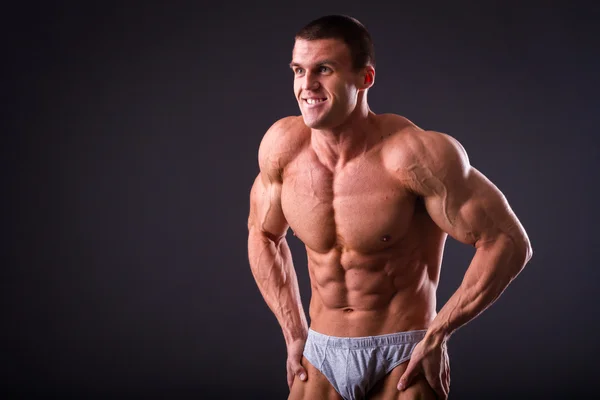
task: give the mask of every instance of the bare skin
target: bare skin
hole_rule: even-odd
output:
[[[290,399],[341,398],[321,373],[302,357],[308,326],[302,306],[292,259],[285,237],[289,228],[305,244],[312,292],[309,311],[312,329],[327,335],[352,337],[376,335],[427,328],[427,334],[414,350],[410,361],[399,366],[378,383],[368,397],[374,399],[446,399],[449,391],[450,374],[446,343],[452,334],[491,305],[528,262],[532,253],[527,235],[499,189],[469,163],[466,152],[456,140],[443,133],[422,130],[406,118],[391,114],[376,115],[367,107],[367,90],[374,84],[375,70],[369,66],[357,71],[352,68],[348,49],[342,42],[332,39],[309,41],[297,40],[293,51],[294,89],[303,116],[280,119],[265,134],[259,149],[259,173],[251,189],[248,248],[250,265],[260,291],[281,325],[288,352],[287,368]],[[448,235],[475,248],[475,254],[461,285],[445,305],[436,313],[436,294],[444,246]],[[326,100],[315,105],[306,98]]]

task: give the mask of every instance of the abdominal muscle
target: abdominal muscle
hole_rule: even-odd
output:
[[[423,257],[423,250],[418,243],[402,243],[373,254],[365,255],[346,249],[335,248],[326,253],[319,253],[307,248],[312,294],[309,311],[312,329],[323,334],[348,337],[369,336],[427,328],[435,316],[437,278],[439,274],[439,257]]]

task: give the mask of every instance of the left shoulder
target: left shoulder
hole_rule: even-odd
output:
[[[415,170],[425,171],[429,174],[437,176],[441,175],[466,174],[470,167],[469,157],[463,145],[454,137],[448,134],[432,130],[424,130],[406,119],[406,123],[399,125],[397,129],[392,129],[392,133],[383,147],[383,159],[387,169],[396,173],[415,172]]]
[[[409,150],[412,161],[436,174],[444,171],[451,172],[466,171],[470,165],[468,154],[462,144],[454,137],[446,133],[429,130],[425,130],[418,132],[413,132],[407,136],[406,144]]]

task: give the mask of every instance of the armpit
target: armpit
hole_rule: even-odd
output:
[[[457,210],[451,211],[452,209],[449,203],[448,190],[445,183],[439,178],[435,176],[429,168],[414,163],[407,168],[408,183],[414,192],[425,199],[434,198],[438,200],[446,223],[453,227],[456,227],[456,222]]]

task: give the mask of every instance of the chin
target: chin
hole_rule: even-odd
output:
[[[307,118],[307,117],[303,115],[303,120],[306,126],[312,129],[325,129],[330,127],[325,118]]]
[[[310,128],[312,129],[316,129],[321,130],[329,128],[330,127],[326,124],[322,123],[322,121],[306,121],[305,119],[305,125]]]
[[[303,120],[305,125],[310,128],[315,128],[319,121],[314,119],[309,119],[305,116],[303,114]]]
[[[304,118],[304,123],[307,127],[315,129],[318,129],[319,127],[318,121],[310,120],[306,120],[308,119]]]

